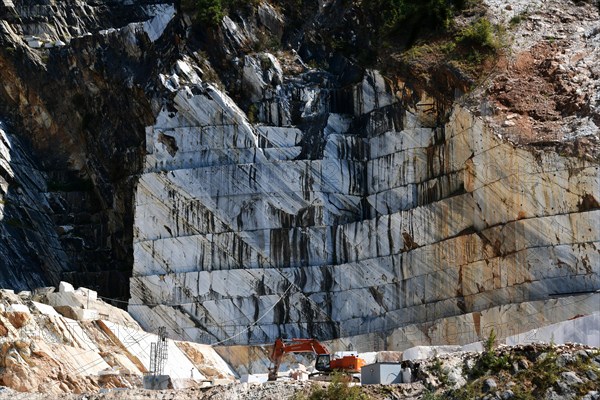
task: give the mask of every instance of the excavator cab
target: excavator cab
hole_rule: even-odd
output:
[[[322,372],[330,372],[331,370],[330,362],[331,360],[331,355],[329,354],[320,354],[316,356],[315,367],[316,370]]]

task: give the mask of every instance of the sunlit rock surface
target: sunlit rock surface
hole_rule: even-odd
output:
[[[599,165],[538,150],[518,148],[500,139],[467,109],[456,106],[445,123],[437,123],[428,98],[406,104],[378,71],[366,71],[362,82],[350,88],[339,88],[331,75],[314,71],[291,77],[282,75],[274,57],[264,54],[259,61],[246,57],[243,82],[259,102],[254,115],[247,115],[226,95],[210,84],[201,83],[190,66],[175,70],[165,86],[176,92],[172,107],[162,109],[154,126],[147,127],[145,170],[137,185],[134,236],[135,261],[131,286],[131,304],[146,303],[147,307],[130,307],[130,312],[148,329],[165,326],[174,337],[205,342],[245,343],[268,342],[279,336],[333,338],[367,334],[388,335],[403,326],[488,310],[494,307],[594,291],[599,288],[600,251]],[[513,332],[520,332],[518,317]],[[558,321],[563,308],[556,307]]]
[[[8,388],[21,392],[27,392],[12,397],[30,399],[36,393],[44,393],[48,399],[57,399],[70,393],[95,393],[101,390],[117,388],[121,390],[141,387],[143,376],[154,373],[151,346],[161,342],[157,335],[143,331],[126,311],[112,306],[97,298],[96,292],[86,288],[75,289],[69,283],[61,282],[58,288],[46,287],[16,293],[12,290],[0,289],[0,377],[2,381],[2,394]],[[234,380],[236,374],[210,346],[167,339],[165,343],[167,356],[162,362],[163,372],[170,376],[170,381],[174,388],[201,387],[208,381],[228,383]],[[119,398],[138,398],[120,394]]]

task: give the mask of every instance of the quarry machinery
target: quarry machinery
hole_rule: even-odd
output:
[[[347,355],[340,358],[333,358],[326,346],[315,339],[292,339],[286,340],[279,337],[274,343],[270,358],[273,366],[269,368],[268,381],[275,381],[278,376],[278,371],[285,353],[312,353],[316,355],[315,368],[318,372],[318,374],[327,375],[334,371],[350,374],[355,373],[359,373],[362,366],[366,364],[364,360],[354,355]]]

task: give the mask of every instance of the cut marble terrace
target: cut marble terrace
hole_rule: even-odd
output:
[[[366,70],[363,81],[344,93],[344,102],[353,104],[341,113],[332,104],[332,89],[323,89],[281,76],[275,89],[257,78],[260,64],[249,62],[243,77],[255,90],[261,123],[250,123],[245,113],[225,94],[194,76],[177,80],[174,111],[162,110],[155,125],[147,128],[145,170],[138,183],[136,195],[134,259],[130,311],[146,330],[166,326],[170,335],[186,340],[232,344],[267,343],[280,336],[328,339],[361,335],[384,335],[408,324],[423,323],[527,301],[544,301],[556,296],[595,291],[600,287],[600,210],[583,206],[600,192],[599,165],[582,160],[516,147],[498,138],[480,119],[461,106],[455,106],[445,124],[435,127],[416,109],[399,102],[380,72]],[[304,122],[323,120],[317,133]],[[302,115],[299,125],[281,116]],[[178,70],[194,71],[180,60]],[[280,74],[273,56],[271,68]],[[570,309],[565,311],[565,319],[572,317]],[[301,102],[300,111],[290,109]]]

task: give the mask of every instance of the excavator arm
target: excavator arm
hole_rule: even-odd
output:
[[[283,356],[287,353],[311,353],[319,355],[328,355],[330,354],[328,350],[325,346],[315,339],[295,339],[285,340],[278,338],[275,342],[270,356],[270,360],[273,366],[269,368],[268,380],[273,381],[277,379],[278,372]]]

